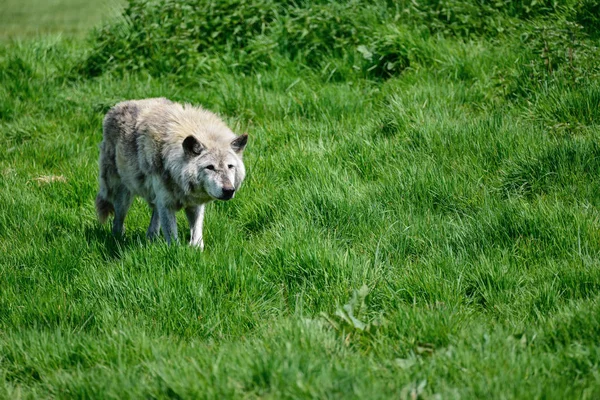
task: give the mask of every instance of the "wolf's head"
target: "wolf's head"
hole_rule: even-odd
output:
[[[236,137],[230,142],[208,147],[203,144],[192,134],[183,140],[182,145],[187,163],[186,172],[189,190],[192,194],[204,192],[213,199],[226,200],[232,199],[245,177],[245,169],[242,159],[243,152],[249,135],[245,134]]]

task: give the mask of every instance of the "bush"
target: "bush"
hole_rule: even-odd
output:
[[[222,52],[243,48],[256,35],[261,34],[267,25],[274,19],[278,9],[277,2],[270,0],[159,0],[155,1],[139,0],[129,0],[122,19],[97,31],[95,35],[96,44],[94,49],[87,59],[83,68],[85,74],[95,76],[108,69],[129,70],[146,70],[152,74],[177,73],[187,69],[197,69],[197,63],[203,64],[203,53]]]
[[[527,97],[550,85],[557,83],[564,87],[581,85],[597,81],[600,77],[600,67],[597,62],[597,56],[599,49],[596,43],[590,40],[582,26],[576,23],[567,21],[544,20],[522,29],[519,39],[514,45],[523,53],[521,61],[512,77],[506,80],[506,92],[510,95],[523,96]]]
[[[277,65],[279,61],[286,60],[321,71],[333,71],[343,79],[353,74],[379,79],[386,79],[399,74],[409,66],[411,35],[433,34],[464,37],[477,36],[493,37],[505,31],[524,27],[518,21],[532,19],[553,19],[549,16],[562,10],[569,10],[572,19],[579,20],[592,30],[599,22],[588,14],[596,7],[590,0],[575,6],[564,3],[561,9],[552,0],[499,0],[492,2],[477,0],[374,0],[347,0],[335,1],[303,0],[280,2],[272,0],[130,0],[121,19],[97,31],[94,36],[95,46],[80,69],[86,76],[96,76],[108,70],[143,70],[153,75],[176,74],[182,77],[199,75],[211,70],[215,62],[248,71]],[[334,76],[327,72],[329,80]]]
[[[389,31],[382,31],[377,34],[370,46],[362,45],[358,46],[357,50],[362,56],[364,60],[363,67],[368,76],[376,78],[388,78],[399,74],[410,65],[409,45],[410,41],[398,29],[393,29]]]
[[[306,8],[289,8],[287,14],[274,24],[271,34],[277,41],[279,52],[290,59],[299,60],[310,66],[317,66],[322,59],[329,56],[340,57],[349,49],[352,49],[359,45],[368,35],[374,27],[365,21],[365,16],[363,12],[357,13],[357,8],[362,6],[357,2],[347,2],[345,3],[333,3],[322,5],[316,5]]]
[[[511,28],[518,19],[525,20],[553,13],[558,10],[557,2],[553,0],[499,0],[495,1],[469,0],[411,0],[405,2],[405,11],[417,23],[423,24],[434,33],[441,33],[464,37],[478,35],[494,36]]]
[[[107,70],[144,70],[153,75],[191,73],[201,72],[210,68],[210,59],[218,58],[225,59],[228,65],[249,68],[258,68],[272,64],[274,58],[280,57],[312,67],[322,66],[328,59],[350,57],[353,61],[358,46],[367,44],[383,53],[376,62],[375,75],[388,76],[402,69],[399,54],[388,56],[387,52],[396,53],[395,45],[388,41],[373,42],[377,28],[386,17],[387,5],[355,0],[337,2],[291,2],[287,4],[270,0],[228,0],[224,1],[206,0],[130,0],[121,19],[95,32],[95,45],[82,67],[82,72],[88,76],[96,76]]]

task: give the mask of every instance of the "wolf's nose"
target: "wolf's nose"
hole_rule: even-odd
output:
[[[222,191],[222,195],[221,199],[224,200],[228,200],[232,198],[234,194],[235,190],[234,188],[223,188]]]

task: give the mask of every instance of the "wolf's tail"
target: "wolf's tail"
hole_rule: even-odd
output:
[[[109,201],[100,193],[96,196],[95,204],[98,217],[101,224],[104,224],[109,216],[114,213],[114,205]]]

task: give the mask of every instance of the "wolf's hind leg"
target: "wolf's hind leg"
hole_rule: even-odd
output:
[[[205,205],[204,204],[197,206],[193,207],[189,207],[185,209],[186,214],[190,227],[190,245],[197,247],[202,251],[204,249],[203,234],[203,222],[205,209]]]
[[[114,203],[115,216],[114,217],[112,230],[114,235],[118,236],[123,235],[124,231],[124,220],[133,200],[133,196],[129,190],[122,186],[116,192]]]
[[[152,209],[152,214],[150,224],[148,228],[147,233],[146,235],[149,240],[153,240],[156,239],[159,234],[161,224],[160,223],[159,213],[158,212],[156,207],[151,205]]]

